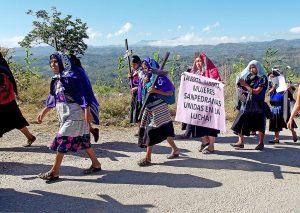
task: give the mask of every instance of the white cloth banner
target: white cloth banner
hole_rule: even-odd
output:
[[[225,115],[224,102],[224,84],[216,80],[202,76],[186,72],[184,72],[181,77],[181,80],[178,98],[176,116],[175,120],[178,121],[193,125],[207,127],[220,130],[224,132],[226,131]]]

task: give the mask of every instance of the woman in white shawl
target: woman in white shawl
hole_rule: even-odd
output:
[[[240,96],[241,105],[239,109],[240,110],[231,128],[239,137],[239,139],[237,143],[230,145],[236,148],[244,148],[244,135],[249,136],[252,131],[259,131],[259,142],[255,150],[262,150],[264,147],[264,136],[266,125],[266,118],[267,110],[266,103],[264,102],[265,96],[268,86],[268,79],[265,71],[261,64],[257,61],[253,59],[248,65],[240,74],[237,78],[237,85],[241,95]]]

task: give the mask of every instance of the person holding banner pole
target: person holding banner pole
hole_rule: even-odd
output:
[[[272,117],[270,118],[269,127],[269,131],[274,132],[275,136],[275,138],[273,139],[268,142],[274,144],[279,143],[279,136],[280,130],[281,132],[283,128],[287,128],[287,122],[289,118],[290,112],[290,101],[294,101],[292,93],[296,89],[292,86],[286,87],[286,83],[283,76],[281,74],[279,69],[275,69],[273,68],[271,72],[268,73],[270,80],[271,88],[268,93],[270,96],[270,103],[272,107],[271,112],[272,110]],[[293,137],[294,142],[298,141],[297,140],[297,135],[294,129],[294,128],[298,128],[295,122],[293,122],[292,128],[291,130]],[[279,81],[279,77],[281,77],[283,81]],[[283,88],[284,89],[288,89],[282,91],[282,86]],[[287,116],[286,120],[285,118],[285,113]]]
[[[130,117],[130,123],[137,123],[139,127],[140,124],[140,120],[138,118],[140,112],[141,106],[141,99],[140,94],[141,92],[139,88],[140,82],[142,78],[143,74],[143,71],[141,65],[141,60],[139,56],[135,55],[133,55],[131,61],[132,67],[131,72],[132,73],[128,74],[129,81],[133,82],[132,83],[132,87],[130,90],[130,92],[132,96],[130,108],[129,119]],[[138,137],[138,133],[134,135]]]
[[[244,148],[244,135],[249,136],[251,131],[259,131],[259,142],[255,149],[258,150],[262,150],[264,147],[264,137],[266,125],[266,121],[267,115],[269,116],[269,112],[270,110],[268,106],[265,102],[265,96],[268,86],[268,79],[265,70],[261,64],[257,61],[253,59],[247,66],[237,77],[237,81],[236,82],[238,87],[241,92],[240,96],[241,104],[238,114],[231,128],[234,132],[234,133],[238,135],[239,139],[237,143],[231,144],[234,148]]]
[[[202,143],[198,151],[204,154],[210,154],[214,152],[214,145],[216,138],[220,132],[221,131],[216,129],[200,126],[198,126],[190,124],[186,124],[186,132],[189,132],[193,138],[199,138],[199,136]],[[205,53],[201,53],[195,58],[193,66],[190,72],[196,74],[217,80],[217,81],[221,81],[221,79],[217,69],[211,60],[207,57]]]
[[[160,143],[166,139],[172,149],[171,154],[166,158],[171,159],[179,157],[180,152],[173,140],[174,136],[175,137],[173,124],[167,101],[163,100],[163,97],[172,97],[175,91],[175,88],[171,81],[164,75],[156,74],[152,73],[151,77],[148,75],[154,64],[158,65],[157,62],[153,64],[153,61],[148,58],[143,61],[142,65],[143,69],[148,77],[144,79],[143,85],[144,95],[145,97],[145,90],[149,93],[156,94],[149,96],[145,109],[142,116],[139,134],[139,138],[138,143],[139,147],[147,149],[145,157],[141,159],[137,164],[142,167],[151,165],[151,158],[152,150],[154,145]],[[143,97],[143,102],[146,101]],[[157,81],[153,80],[157,78]]]

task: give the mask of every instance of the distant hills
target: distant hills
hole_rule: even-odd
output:
[[[192,65],[194,54],[200,51],[204,51],[214,62],[221,69],[222,65],[226,64],[230,66],[234,63],[238,62],[242,56],[247,64],[251,59],[262,61],[266,51],[269,48],[278,49],[280,57],[285,64],[290,66],[300,73],[300,39],[288,40],[279,39],[277,40],[262,42],[234,43],[229,43],[214,45],[194,45],[186,46],[164,47],[156,47],[147,45],[152,41],[142,41],[130,46],[134,53],[139,55],[142,59],[149,55],[151,58],[154,52],[160,51],[162,57],[166,51],[171,51],[171,56],[180,55],[180,72],[184,71],[188,65]],[[107,46],[99,47],[89,46],[85,54],[82,58],[82,63],[88,72],[93,82],[98,81],[108,84],[113,84],[116,74],[118,56],[122,56],[124,53],[124,47],[118,46]],[[41,46],[30,49],[30,51],[38,60],[34,62],[34,66],[39,67],[41,73],[45,76],[50,76],[51,72],[49,68],[48,61],[49,56],[54,50],[52,47]],[[25,52],[23,48],[15,48],[14,57],[16,61],[22,61],[25,56]],[[124,71],[125,76],[126,71]]]

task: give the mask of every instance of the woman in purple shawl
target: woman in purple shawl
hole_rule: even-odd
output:
[[[98,103],[93,93],[90,82],[84,70],[80,67],[71,62],[67,56],[59,52],[56,52],[50,56],[50,66],[54,74],[50,86],[50,93],[45,108],[40,113],[37,118],[37,123],[42,123],[45,116],[52,108],[56,107],[57,112],[60,124],[60,128],[53,141],[50,145],[50,149],[56,151],[56,158],[53,166],[48,172],[39,174],[39,178],[46,180],[57,180],[59,177],[59,171],[65,153],[69,151],[75,152],[79,149],[85,149],[93,164],[88,169],[84,170],[85,175],[102,170],[101,169],[101,165],[91,147],[90,136],[89,123],[92,122],[99,125],[98,107]]]
[[[145,78],[143,84],[143,90],[149,93],[151,93],[154,95],[149,96],[146,107],[145,107],[141,121],[138,144],[143,148],[147,148],[145,157],[141,159],[138,163],[139,166],[147,166],[151,165],[151,157],[153,145],[160,143],[165,140],[167,141],[172,148],[172,153],[166,158],[170,159],[178,157],[180,151],[175,144],[173,139],[175,135],[172,121],[170,112],[168,108],[168,104],[161,98],[164,96],[172,96],[175,91],[175,88],[171,81],[165,76],[159,75],[157,80],[154,84],[155,75],[157,74],[152,74],[151,79]],[[143,69],[148,76],[150,70],[153,66],[147,58],[142,64]],[[145,96],[145,92],[144,91],[142,96]],[[144,97],[143,98],[144,103]]]

